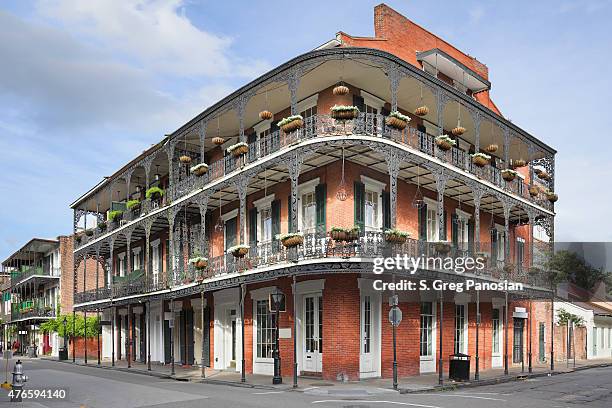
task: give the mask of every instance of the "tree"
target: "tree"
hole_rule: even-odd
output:
[[[97,316],[92,317],[88,317],[86,324],[83,315],[76,315],[74,319],[72,314],[61,315],[40,325],[40,330],[45,333],[56,332],[60,337],[64,337],[64,326],[63,322],[65,317],[67,323],[66,326],[66,336],[84,337],[85,333],[85,323],[87,326],[87,337],[96,337],[100,332],[100,323]]]
[[[580,327],[584,326],[584,319],[577,315],[573,314],[569,312],[564,309],[559,309],[557,313],[557,318],[559,325],[564,325],[568,326],[572,324],[576,327]]]
[[[550,255],[546,267],[551,273],[551,280],[555,283],[569,282],[587,290],[591,290],[598,283],[607,279],[610,279],[609,274],[602,269],[598,269],[593,267],[589,264],[580,256],[574,252],[563,250]]]

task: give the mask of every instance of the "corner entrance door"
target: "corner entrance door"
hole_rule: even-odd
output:
[[[379,361],[379,345],[380,309],[379,305],[380,301],[380,297],[368,294],[361,297],[360,330],[361,339],[360,354],[360,378],[375,377],[379,375],[378,371]]]
[[[322,327],[322,315],[323,311],[322,296],[318,295],[304,296],[304,356],[303,373],[322,373],[322,336],[323,332]]]
[[[236,309],[229,309],[229,340],[232,344],[229,344],[229,351],[230,351],[228,368],[236,369],[236,363],[237,355],[236,357],[237,333],[237,314]]]
[[[524,336],[523,333],[524,323],[524,319],[514,318],[513,343],[514,347],[513,348],[513,363],[519,363],[523,362],[523,340]]]
[[[502,314],[500,308],[492,308],[492,344],[491,363],[492,367],[503,367],[502,353],[503,355],[503,344],[501,340],[502,339],[503,331]]]

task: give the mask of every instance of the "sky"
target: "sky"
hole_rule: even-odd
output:
[[[72,232],[71,202],[135,156],[232,91],[291,58],[311,50],[334,37],[339,30],[358,36],[373,36],[373,9],[377,1],[335,2],[313,0],[290,7],[289,1],[127,0],[9,0],[0,2],[0,255],[2,261],[32,237],[55,237]],[[612,198],[612,149],[608,133],[612,127],[612,111],[609,99],[612,92],[612,0],[567,1],[388,1],[388,5],[487,65],[492,83],[492,97],[504,115],[516,124],[558,150],[556,165],[557,216],[556,241],[612,241],[610,209]]]

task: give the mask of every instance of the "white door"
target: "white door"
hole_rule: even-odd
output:
[[[303,372],[314,373],[318,373],[322,372],[322,314],[323,310],[322,305],[322,295],[306,295],[304,299],[304,357]]]
[[[502,367],[502,350],[503,344],[501,340],[503,331],[502,315],[501,308],[493,308],[492,313],[492,356],[491,367]]]
[[[379,346],[380,324],[380,316],[379,297],[374,295],[367,294],[361,296],[360,331],[361,340],[360,361],[360,378],[375,377],[379,375]]]

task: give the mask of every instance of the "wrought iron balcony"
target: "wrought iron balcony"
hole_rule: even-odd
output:
[[[39,301],[25,301],[27,302],[15,303],[11,305],[11,321],[15,321],[19,320],[37,318],[51,318],[55,317],[56,313],[55,307],[51,305],[45,305]]]
[[[263,267],[284,266],[315,259],[327,259],[331,262],[360,259],[368,261],[378,257],[394,257],[398,255],[412,257],[453,259],[471,257],[484,259],[485,267],[480,271],[465,272],[496,280],[505,279],[541,287],[549,287],[548,283],[539,271],[530,273],[528,259],[523,259],[521,266],[498,260],[496,254],[498,250],[489,243],[480,243],[477,249],[474,244],[467,244],[456,247],[449,243],[427,242],[408,238],[405,243],[387,242],[384,232],[364,232],[354,240],[346,241],[333,240],[329,234],[306,234],[302,245],[292,248],[286,248],[277,240],[251,246],[247,254],[241,258],[237,258],[230,254],[211,257],[206,268],[198,269],[186,262],[187,257],[183,254],[175,255],[175,269],[169,273],[151,273],[147,276],[142,273],[133,273],[114,281],[111,287],[101,288],[75,294],[75,304],[98,300],[142,294],[199,283],[208,278],[219,277],[249,270],[256,270]],[[424,269],[440,272],[449,272],[435,264]]]
[[[59,278],[60,274],[60,268],[45,267],[39,266],[30,266],[26,267],[19,271],[15,271],[11,272],[11,286],[17,285],[29,278],[33,276],[45,278]]]

